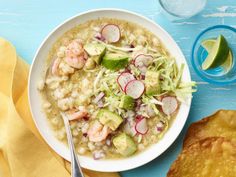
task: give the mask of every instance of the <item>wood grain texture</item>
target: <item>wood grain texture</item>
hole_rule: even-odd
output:
[[[80,0],[20,0],[0,0],[0,36],[10,40],[16,47],[18,53],[30,64],[39,45],[51,30],[66,19],[79,13],[90,9],[111,7],[116,8],[121,8],[137,12],[146,16],[159,24],[170,33],[179,45],[183,52],[186,58],[190,68],[192,79],[198,82],[198,92],[193,94],[193,100],[189,117],[185,128],[175,143],[162,155],[150,163],[142,167],[122,173],[123,177],[165,177],[169,167],[180,151],[183,137],[187,127],[194,121],[198,120],[214,112],[218,109],[236,109],[236,85],[234,84],[227,86],[216,86],[207,84],[198,77],[191,66],[191,48],[196,37],[200,32],[210,26],[220,24],[224,24],[236,27],[236,22],[235,18],[236,12],[236,0],[209,0],[205,9],[198,15],[182,22],[170,22],[161,12],[158,4],[158,0],[118,0],[114,1],[108,0],[92,0],[88,1]]]

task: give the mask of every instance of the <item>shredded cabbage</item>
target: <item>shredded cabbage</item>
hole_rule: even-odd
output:
[[[161,105],[157,99],[166,94],[173,95],[181,102],[186,102],[189,97],[191,97],[191,93],[196,91],[197,90],[193,88],[196,87],[196,83],[194,82],[185,83],[181,81],[182,77],[184,68],[184,64],[181,64],[179,68],[177,64],[176,65],[175,59],[166,55],[162,54],[164,55],[158,57],[154,55],[150,54],[154,57],[153,62],[148,68],[148,70],[157,71],[160,73],[160,81],[161,93],[158,94],[151,97],[144,94],[142,97],[144,104],[151,106],[156,114],[157,115],[161,117],[163,117],[159,110],[157,109],[156,105]],[[131,66],[131,72],[138,74],[140,74],[135,70],[138,68],[134,69]]]
[[[122,96],[122,92],[121,92],[116,80],[119,75],[119,73],[114,71],[106,70],[103,68],[98,74],[97,78],[95,79],[96,83],[96,92],[104,92],[105,94],[105,98],[104,96],[105,102],[104,107],[107,107],[112,111],[118,112],[118,114],[124,116],[125,114],[125,110],[120,108],[119,109],[120,100]]]
[[[105,69],[101,69],[98,74],[96,78],[95,77],[94,86],[94,92],[96,93],[98,91],[97,86],[98,88],[98,83],[100,80],[100,79],[105,71]]]
[[[144,93],[141,98],[144,105],[146,105],[153,109],[153,110],[158,117],[162,119],[165,117],[162,112],[159,111],[157,107],[162,105],[160,98],[164,95],[174,95],[181,102],[185,102],[191,95],[191,93],[197,91],[193,87],[197,86],[195,82],[185,83],[182,82],[182,77],[184,69],[184,64],[182,64],[178,67],[176,63],[174,58],[170,57],[165,51],[154,49],[149,47],[148,42],[145,47],[141,48],[146,50],[150,56],[151,54],[153,58],[153,62],[148,68],[148,70],[157,71],[160,73],[160,84],[161,92],[156,95],[152,96],[148,96]],[[101,91],[105,93],[105,107],[109,107],[110,110],[117,111],[121,115],[125,115],[125,110],[119,107],[119,103],[121,98],[124,93],[120,89],[117,83],[117,78],[120,72],[107,70],[103,67],[98,74],[95,80],[94,85],[94,93],[102,92]],[[105,43],[97,39],[96,41],[105,45],[108,50],[114,52],[125,52],[136,51],[141,50],[140,46],[134,47],[136,48],[131,48],[119,47]],[[133,65],[129,65],[131,73],[136,77],[140,76],[141,72],[138,68]],[[139,113],[148,117],[145,111],[139,111]],[[163,121],[168,123],[168,119]]]

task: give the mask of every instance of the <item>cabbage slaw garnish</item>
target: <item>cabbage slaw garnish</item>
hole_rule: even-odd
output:
[[[148,96],[144,93],[141,98],[144,104],[151,107],[157,116],[164,118],[163,114],[158,110],[157,106],[163,104],[157,99],[168,94],[175,95],[180,102],[185,102],[191,93],[197,90],[192,88],[196,86],[196,82],[185,83],[181,82],[181,80],[184,68],[184,64],[181,64],[179,69],[174,59],[168,56],[161,56],[159,57],[154,57],[153,64],[147,69],[160,72],[161,82],[160,80],[161,89],[161,93],[153,96]],[[95,80],[94,85],[94,92],[97,93],[102,91],[106,93],[104,107],[109,106],[109,109],[116,111],[121,115],[125,114],[125,110],[119,107],[119,103],[120,99],[123,94],[118,85],[116,80],[120,73],[117,71],[112,71],[102,68],[98,74]],[[137,77],[141,73],[138,68],[133,65],[130,65],[130,71],[133,75]]]
[[[143,104],[151,108],[160,119],[169,119],[157,108],[162,105],[161,99],[163,95],[174,95],[181,102],[185,102],[191,94],[197,90],[192,88],[196,86],[196,82],[184,83],[182,81],[182,77],[184,69],[184,64],[180,64],[179,68],[174,58],[169,56],[166,51],[151,47],[147,41],[145,46],[136,46],[135,48],[125,47],[119,47],[109,44],[97,39],[95,39],[97,43],[101,43],[106,47],[108,52],[119,53],[125,53],[129,56],[132,56],[132,52],[145,51],[144,55],[145,54],[151,55],[153,57],[153,61],[151,65],[147,68],[148,70],[157,71],[160,73],[160,85],[161,91],[159,94],[152,96],[148,96],[144,93],[141,97]],[[102,92],[106,93],[104,98],[105,102],[104,107],[109,107],[109,109],[117,112],[121,115],[125,115],[125,110],[119,107],[119,103],[121,98],[124,93],[120,90],[119,86],[116,81],[121,71],[111,71],[101,67],[102,68],[95,80],[94,85],[94,92],[97,93]],[[140,77],[141,71],[137,67],[130,63],[129,68],[131,73],[136,77]],[[137,112],[145,116],[149,116],[144,112],[141,111]],[[166,120],[164,120],[164,122],[169,122]]]

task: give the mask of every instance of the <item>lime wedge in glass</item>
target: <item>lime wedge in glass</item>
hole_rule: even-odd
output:
[[[212,68],[218,67],[219,66],[224,63],[227,58],[228,52],[229,52],[229,48],[226,40],[223,35],[220,35],[216,40],[212,47],[212,48],[209,52],[207,57],[202,64],[202,69],[205,70]]]
[[[227,73],[231,70],[233,63],[233,57],[232,50],[230,49],[228,55],[227,54],[227,58],[225,61],[221,66],[224,70],[226,74]],[[208,40],[204,40],[201,44],[204,49],[209,53],[213,47],[214,43],[215,45],[216,39],[206,39]]]
[[[209,53],[211,50],[216,41],[216,39],[208,39],[203,41],[202,40],[201,46]]]
[[[226,73],[227,73],[232,69],[233,63],[233,57],[232,50],[229,50],[229,53],[226,60],[225,61],[221,66],[222,66],[225,72]]]

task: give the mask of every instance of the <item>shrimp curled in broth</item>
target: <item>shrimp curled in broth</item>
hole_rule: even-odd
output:
[[[77,40],[73,40],[67,47],[66,52],[66,56],[69,57],[75,57],[83,54],[84,53],[82,41],[78,39]]]
[[[111,131],[109,127],[105,125],[102,125],[99,121],[95,121],[89,128],[88,133],[89,140],[92,142],[100,142],[106,139],[109,134]]]
[[[88,57],[86,52],[84,51],[82,42],[78,39],[77,40],[73,40],[67,47],[66,51],[66,55],[65,62],[70,66],[74,68],[81,69],[85,64],[86,60]]]
[[[78,120],[83,118],[87,116],[88,114],[88,112],[87,111],[83,109],[78,111],[72,109],[72,110],[67,111],[67,114],[66,112],[69,121]]]

